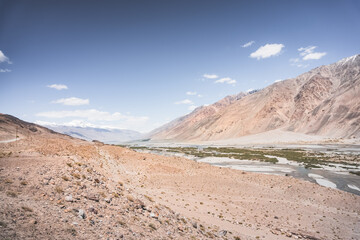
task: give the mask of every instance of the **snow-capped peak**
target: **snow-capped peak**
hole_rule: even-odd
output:
[[[355,60],[359,55],[358,53],[357,55],[355,55],[341,59],[338,63],[339,64],[343,65],[345,64],[354,62]]]

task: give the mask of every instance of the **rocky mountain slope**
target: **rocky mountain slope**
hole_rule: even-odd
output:
[[[151,134],[152,140],[158,140],[203,141],[228,139],[265,132],[276,129],[287,131],[316,135],[338,138],[360,138],[360,54],[340,60],[336,63],[316,68],[295,78],[275,83],[261,90],[251,94],[240,94],[236,96],[231,96],[209,106],[198,108],[191,113],[155,130]]]

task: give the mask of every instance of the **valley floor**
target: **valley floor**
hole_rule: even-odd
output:
[[[212,166],[179,157],[169,157],[146,153],[140,153],[121,147],[90,143],[74,139],[47,139],[37,138],[8,143],[0,143],[0,239],[7,239],[142,239],[267,239],[360,239],[360,196],[328,188],[290,177],[265,175]]]

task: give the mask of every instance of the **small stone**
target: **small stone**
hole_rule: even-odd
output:
[[[33,225],[37,224],[37,220],[34,219],[30,221],[30,224],[34,224]]]
[[[78,215],[81,219],[85,219],[86,215],[85,216],[85,211],[83,209],[79,209],[78,214]]]
[[[70,202],[74,201],[73,200],[72,195],[69,195],[65,197],[65,201]]]
[[[226,230],[222,230],[219,232],[219,236],[222,236],[220,237],[225,236],[226,236],[227,232]]]
[[[87,197],[87,199],[94,201],[99,202],[99,196],[94,194],[88,194]]]
[[[194,228],[197,228],[197,222],[193,222],[192,225]]]
[[[77,226],[79,224],[76,222],[74,222],[71,224]]]
[[[111,202],[111,198],[105,198],[104,201],[108,203],[110,203]]]
[[[93,213],[96,214],[99,212],[92,206],[90,206],[88,210],[88,211]]]

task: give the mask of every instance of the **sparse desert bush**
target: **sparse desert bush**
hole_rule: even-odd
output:
[[[71,174],[74,178],[79,179],[81,178],[80,174],[76,173],[73,173]]]
[[[61,178],[65,181],[69,181],[70,179],[66,176],[64,176]]]
[[[64,192],[62,188],[60,186],[56,186],[55,189],[56,192],[59,193],[63,193]]]
[[[154,230],[158,230],[157,229],[154,224],[150,223],[148,226],[152,229]]]
[[[28,184],[27,181],[23,180],[25,181],[21,181],[20,184],[25,186],[26,185]]]
[[[6,227],[8,225],[4,222],[0,221],[0,226],[2,227]]]
[[[14,182],[10,179],[5,179],[5,181],[3,181],[7,184],[10,184]]]
[[[33,212],[33,209],[30,208],[25,206],[22,206],[22,209],[27,212]]]
[[[7,194],[8,196],[13,197],[14,197],[14,198],[18,196],[17,193],[12,191],[8,191]]]
[[[134,198],[130,195],[128,195],[127,198],[130,202],[134,202]]]
[[[146,195],[143,196],[148,199],[150,202],[154,202],[154,201],[150,196]]]
[[[118,220],[117,223],[124,227],[126,227],[126,225],[125,221],[121,220]]]

